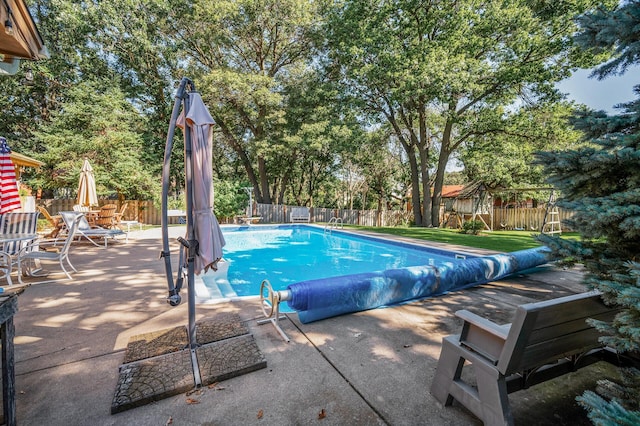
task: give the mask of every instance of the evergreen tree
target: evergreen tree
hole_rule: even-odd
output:
[[[622,112],[610,116],[603,112],[583,111],[575,118],[575,126],[583,131],[590,145],[574,150],[539,154],[538,160],[545,168],[554,187],[561,190],[563,196],[558,205],[576,212],[570,221],[571,227],[579,231],[583,237],[580,242],[570,242],[548,237],[540,237],[555,253],[568,262],[581,262],[586,266],[585,284],[601,291],[606,302],[620,306],[622,310],[611,324],[595,321],[591,321],[603,333],[602,342],[618,351],[637,358],[640,351],[640,265],[638,258],[640,251],[640,145],[640,99],[616,107]],[[640,53],[637,41],[640,37],[640,1],[623,2],[613,13],[601,10],[581,18],[580,23],[583,30],[578,39],[585,49],[600,54],[612,54],[613,59],[598,68],[593,74],[600,79],[612,74],[624,73],[629,66],[640,62]],[[578,400],[589,412],[589,418],[596,425],[640,425],[640,371],[634,368],[622,369],[622,383],[614,383],[608,380],[599,380],[598,393],[587,391]],[[640,97],[640,84],[634,90]]]
[[[34,179],[35,187],[48,191],[64,190],[77,187],[78,176],[83,160],[87,157],[93,166],[98,194],[102,196],[116,195],[121,199],[151,199],[160,192],[159,183],[142,160],[143,144],[140,128],[144,125],[142,116],[127,100],[122,92],[117,88],[109,87],[101,81],[87,81],[78,84],[68,90],[67,99],[59,112],[52,113],[52,120],[44,125],[34,134],[38,145],[47,148],[39,156],[45,163],[39,179]]]

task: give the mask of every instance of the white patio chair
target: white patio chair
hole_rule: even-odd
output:
[[[21,233],[36,234],[37,228],[37,222],[40,212],[16,213],[12,212],[3,214],[0,221],[0,232],[4,234]],[[1,250],[11,255],[14,255],[18,253],[22,247],[32,242],[33,241],[17,241],[15,242],[7,243],[0,247]]]
[[[22,248],[28,245],[33,250],[37,250],[37,222],[40,212],[12,212],[3,214],[0,220],[0,233],[5,234],[33,234],[35,238],[28,240],[24,239],[0,244],[0,250],[9,256],[10,262],[7,276],[6,277],[9,284],[12,285],[11,276],[11,267],[17,263],[16,257]]]
[[[113,238],[114,240],[116,236],[125,235],[124,231],[118,228],[110,229],[106,229],[99,227],[92,227],[87,220],[84,213],[71,211],[61,211],[59,213],[68,228],[70,224],[76,217],[80,217],[77,229],[77,236],[83,237],[98,247],[100,245],[94,241],[94,238],[104,238],[104,246],[107,247],[108,243],[108,238]]]
[[[0,279],[5,278],[9,286],[13,285],[11,278],[12,263],[12,259],[10,255],[4,252],[0,251]]]
[[[58,240],[41,240],[37,242],[38,248],[34,249],[29,245],[22,248],[18,254],[18,279],[20,284],[24,284],[22,279],[23,275],[37,277],[47,275],[40,273],[42,265],[37,266],[38,270],[33,270],[36,263],[42,261],[57,261],[67,278],[71,281],[72,277],[65,267],[65,262],[75,273],[77,271],[70,261],[68,257],[71,244],[78,228],[78,225],[82,216],[77,216],[68,226],[68,233],[66,238],[61,246]],[[59,279],[54,279],[37,282],[31,284],[38,284],[59,281]]]

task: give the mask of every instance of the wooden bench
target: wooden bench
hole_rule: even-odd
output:
[[[294,207],[291,209],[290,218],[292,223],[299,222],[310,222],[310,213],[309,208],[305,207]]]
[[[435,376],[432,383],[431,392],[437,400],[446,405],[451,405],[454,398],[488,425],[512,425],[513,421],[508,394],[559,376],[601,360],[615,361],[615,352],[605,348],[598,342],[599,332],[585,322],[589,318],[610,321],[619,310],[604,305],[598,292],[594,291],[550,300],[522,305],[517,308],[512,324],[499,325],[465,310],[455,312],[464,322],[461,333],[444,338]],[[466,383],[461,377],[466,360],[472,364],[476,383]]]

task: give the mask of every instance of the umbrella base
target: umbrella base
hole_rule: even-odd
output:
[[[111,407],[111,413],[113,414],[192,390],[195,384],[191,360],[191,350],[187,348],[188,338],[186,327],[181,326],[131,337],[125,353],[125,359],[119,370],[119,377]],[[196,323],[196,335],[199,346],[195,350],[200,370],[200,377],[204,386],[264,368],[266,368],[266,361],[252,336],[237,314],[223,314],[211,319],[206,319]]]

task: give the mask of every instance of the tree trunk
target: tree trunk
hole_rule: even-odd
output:
[[[439,224],[440,218],[440,208],[442,194],[442,190],[444,179],[445,171],[449,156],[448,153],[443,150],[441,150],[435,179],[432,200],[432,207],[431,214],[432,220],[434,224]]]
[[[284,196],[289,180],[289,176],[290,175],[286,174],[285,175],[281,181],[280,188],[277,198],[277,204],[281,205],[284,204]]]
[[[434,224],[439,224],[440,206],[446,166],[448,162],[450,154],[451,134],[453,125],[452,121],[448,118],[443,132],[442,143],[440,151],[434,184],[432,199],[431,217]]]
[[[429,165],[429,155],[431,144],[430,138],[428,134],[426,123],[425,106],[424,100],[420,98],[419,110],[418,108],[419,130],[418,139],[415,144],[417,147],[420,160],[420,175],[422,183],[422,219],[421,226],[428,227],[432,226],[431,216],[429,215],[431,203],[430,192]]]
[[[421,209],[420,188],[420,174],[416,158],[415,145],[412,143],[408,143],[399,126],[393,115],[389,114],[388,113],[387,118],[391,124],[399,140],[407,155],[411,172],[411,198],[414,217],[414,223],[418,226],[422,226],[423,217]]]
[[[422,224],[423,217],[421,209],[420,188],[419,175],[419,170],[415,156],[413,151],[407,153],[409,161],[411,172],[411,178],[412,184],[411,193],[412,205],[414,216],[414,221],[416,225],[421,226]]]
[[[420,174],[422,182],[422,204],[423,210],[421,226],[427,227],[431,227],[432,223],[430,214],[431,202],[430,188],[429,181],[429,173],[428,166],[429,168],[428,157],[428,150],[423,149],[419,149],[419,153],[421,165]]]
[[[214,119],[220,128],[225,138],[225,139],[238,156],[246,172],[251,185],[254,189],[254,196],[257,203],[264,203],[264,201],[257,177],[255,173],[247,153],[239,142],[235,138],[224,121],[219,116],[215,116]]]
[[[265,204],[272,204],[270,192],[267,172],[266,167],[266,162],[263,157],[258,157],[258,166],[260,179],[261,195],[261,202]]]

